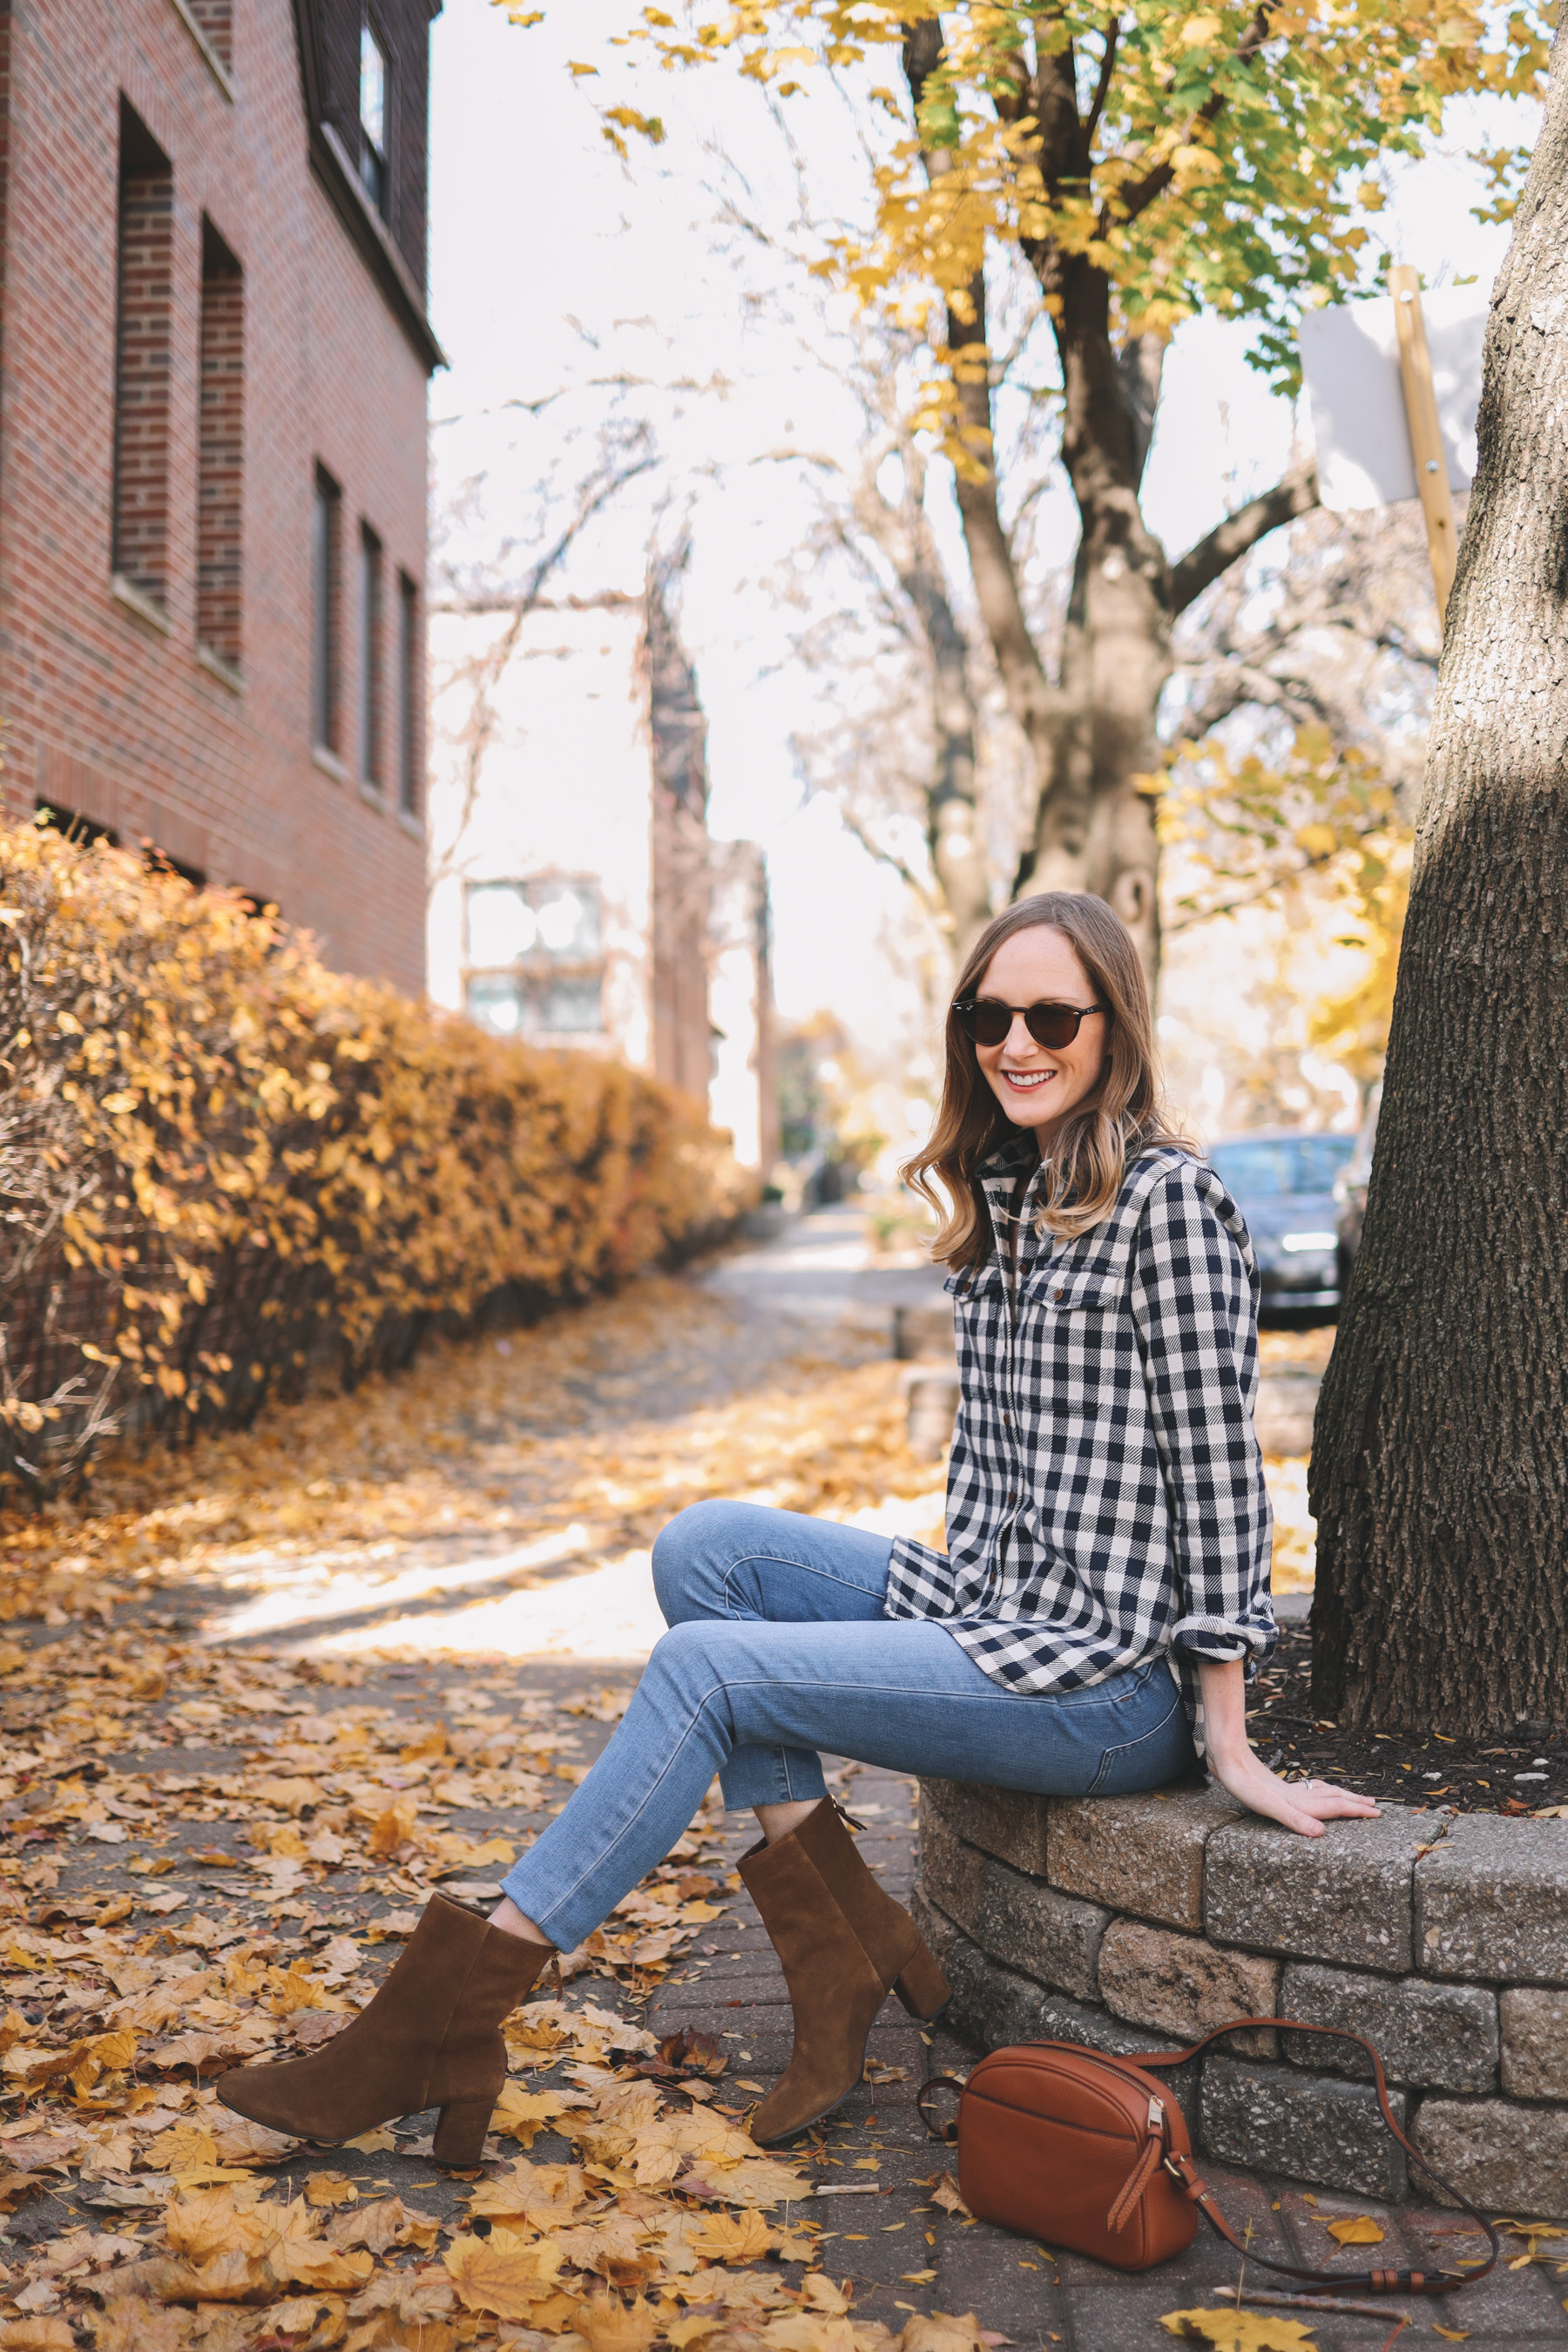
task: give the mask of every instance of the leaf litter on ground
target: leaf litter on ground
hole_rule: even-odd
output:
[[[521,2352],[636,2352],[658,2341],[744,2352],[976,2352],[1002,2342],[973,2315],[914,2315],[900,2336],[854,2317],[851,2295],[821,2269],[807,2171],[754,2147],[719,2042],[689,2029],[658,2042],[616,2005],[647,1994],[735,1891],[711,1799],[670,1855],[508,2023],[509,2073],[481,2168],[452,2221],[347,2177],[325,2158],[220,2107],[211,2080],[228,2064],[316,2048],[364,2003],[436,1885],[479,1901],[583,1775],[580,1727],[618,1721],[630,1687],[531,1692],[518,1665],[476,1659],[416,1717],[388,1699],[374,1660],[210,1648],[148,1603],[258,1586],[322,1558],[392,1559],[426,1534],[595,1525],[642,1543],[685,1502],[733,1492],[837,1517],[930,1488],[931,1465],[907,1454],[895,1366],[791,1355],[706,1395],[701,1358],[724,1307],[662,1280],[545,1326],[504,1355],[490,1339],[443,1344],[397,1383],[368,1382],[353,1399],[316,1396],[173,1456],[106,1458],[87,1502],[0,1518],[9,1564],[0,1613],[18,1636],[0,1648],[0,2213],[12,2228],[45,2195],[87,2219],[0,2243],[0,2352],[447,2352],[495,2340]],[[397,2126],[360,2136],[357,2151],[429,2151]],[[558,1399],[588,1385],[594,1408],[562,1415]],[[568,2160],[534,2160],[542,2132]],[[683,1379],[696,1402],[670,1414]]]

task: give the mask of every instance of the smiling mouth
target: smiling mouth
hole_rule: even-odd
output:
[[[1045,1085],[1058,1074],[1053,1070],[1036,1072],[1005,1070],[1000,1073],[1009,1085],[1026,1090],[1031,1090]]]

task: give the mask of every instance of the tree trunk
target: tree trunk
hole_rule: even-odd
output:
[[[1014,896],[1058,887],[1103,897],[1132,931],[1152,986],[1159,961],[1158,856],[1154,800],[1137,782],[1160,766],[1156,711],[1171,667],[1171,625],[1184,607],[1268,530],[1318,503],[1315,472],[1309,465],[1230,518],[1173,565],[1143,520],[1139,496],[1159,392],[1162,348],[1148,335],[1116,347],[1109,277],[1082,255],[1025,237],[1020,247],[1050,307],[1063,382],[1063,456],[1082,526],[1057,677],[1050,677],[1029,628],[995,479],[984,273],[947,303],[947,331],[970,466],[957,474],[956,492],[976,598],[1011,713],[1027,744],[1037,787],[1037,817],[1015,881]],[[1088,182],[1098,104],[1081,119],[1071,48],[1045,46],[1030,63],[1021,51],[1014,59],[1016,89],[996,95],[999,116],[1034,121],[1036,155],[1046,182]],[[924,88],[942,58],[942,27],[934,16],[909,26],[901,58],[918,123]],[[921,150],[928,176],[937,183],[950,167],[941,147]],[[1170,172],[1160,165],[1133,201],[1155,202]]]
[[[1447,620],[1364,1233],[1318,1415],[1310,1496],[1319,1522],[1313,1705],[1358,1726],[1479,1735],[1568,1717],[1568,47],[1558,34],[1544,122],[1488,325],[1478,469]]]

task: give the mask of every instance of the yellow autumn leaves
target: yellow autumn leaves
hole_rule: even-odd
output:
[[[231,894],[201,892],[101,843],[87,847],[30,825],[0,834],[0,1281],[8,1303],[0,1372],[0,1477],[47,1494],[116,1425],[247,1418],[271,1390],[297,1390],[323,1363],[353,1382],[369,1367],[405,1361],[431,1318],[464,1316],[502,1286],[525,1301],[581,1297],[692,1242],[741,1205],[743,1180],[698,1104],[619,1065],[500,1040],[380,986],[331,972],[304,939]]]

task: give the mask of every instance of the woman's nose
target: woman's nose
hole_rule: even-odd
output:
[[[1035,1049],[1035,1042],[1027,1027],[1024,1015],[1021,1012],[1015,1013],[1006,1043],[1006,1051],[1015,1056],[1027,1056]]]

